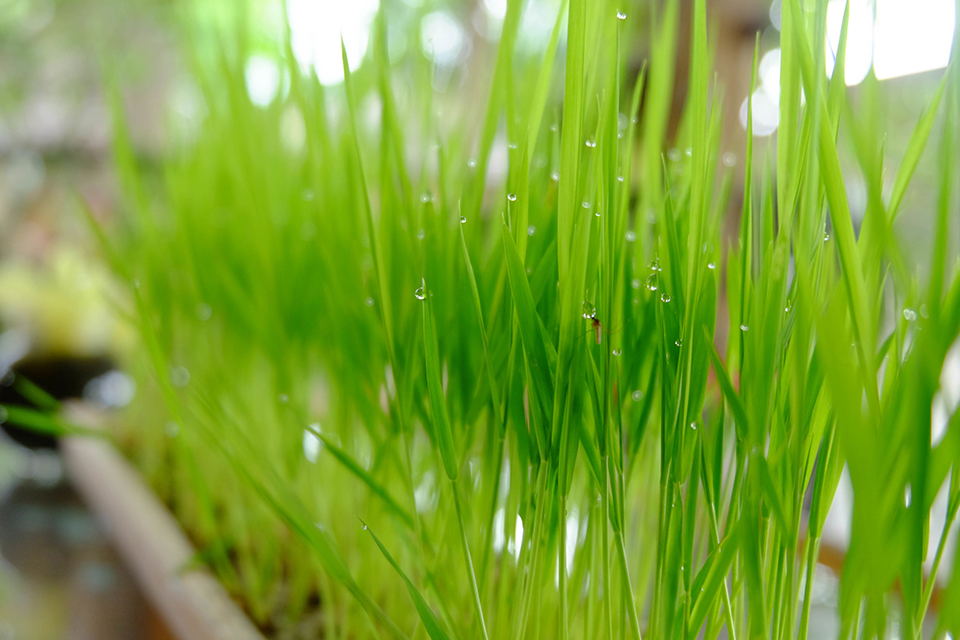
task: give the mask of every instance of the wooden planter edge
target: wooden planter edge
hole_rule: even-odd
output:
[[[195,557],[195,551],[174,517],[147,486],[137,471],[108,443],[97,438],[71,437],[61,440],[61,450],[68,474],[79,492],[100,519],[145,595],[176,637],[182,640],[266,640],[210,572],[202,568],[183,570]]]

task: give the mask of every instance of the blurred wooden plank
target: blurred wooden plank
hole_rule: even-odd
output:
[[[157,499],[130,464],[106,442],[91,438],[66,438],[61,443],[63,456],[72,481],[93,510],[102,518],[109,534],[146,595],[175,636],[181,640],[265,640],[261,634],[228,595],[220,583],[206,570],[180,571],[194,556],[194,550],[173,516]]]

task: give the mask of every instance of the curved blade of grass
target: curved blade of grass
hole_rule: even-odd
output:
[[[710,612],[715,606],[717,597],[739,549],[741,531],[740,527],[735,527],[708,555],[692,586],[693,599],[688,628],[688,639],[696,636]]]
[[[329,453],[351,473],[360,480],[376,495],[382,500],[389,510],[399,517],[402,522],[412,530],[414,529],[414,522],[412,516],[390,495],[389,491],[374,479],[372,475],[343,450],[328,436],[309,424],[306,429],[316,437],[321,440]]]
[[[949,75],[945,73],[933,98],[919,119],[910,137],[906,151],[896,174],[891,192],[887,214],[888,218],[891,222],[895,220],[899,212],[900,206],[909,184],[916,170],[931,133]]]
[[[432,293],[423,283],[423,329],[427,387],[429,393],[433,424],[438,448],[449,480],[456,480],[458,473],[458,464],[443,389],[436,328],[433,306]]]
[[[398,564],[374,532],[364,523],[363,528],[371,535],[381,552],[404,582],[420,618],[431,640],[450,640],[450,636],[446,633],[427,603],[420,593],[402,570]]]

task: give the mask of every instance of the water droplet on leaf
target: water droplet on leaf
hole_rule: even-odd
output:
[[[184,387],[189,383],[190,377],[190,373],[184,366],[173,366],[169,372],[169,376],[171,384],[176,387]]]

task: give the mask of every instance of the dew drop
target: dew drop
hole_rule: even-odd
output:
[[[917,315],[914,310],[909,308],[905,308],[902,313],[904,318],[911,323],[917,319]]]
[[[368,526],[364,523],[363,525],[362,523],[362,529],[363,531],[367,531],[368,530]]]
[[[634,242],[636,239],[636,235],[634,231],[630,230],[628,230],[625,234],[625,239],[629,242]]]
[[[190,378],[190,374],[189,370],[182,366],[175,366],[170,368],[169,375],[170,383],[176,387],[185,387],[189,382]]]
[[[517,143],[513,142],[509,143],[508,144],[508,148],[511,150],[516,150],[518,147]]]
[[[675,148],[668,149],[667,155],[669,160],[673,162],[678,162],[681,157],[681,153],[679,149]]]
[[[656,274],[652,274],[647,277],[645,285],[647,289],[652,292],[657,291],[658,287],[658,278]]]
[[[638,390],[635,390],[631,395],[633,401],[638,402],[642,399],[643,395],[642,391]]]
[[[417,234],[417,238],[422,241],[425,237],[425,231],[424,229],[420,229]]]
[[[622,350],[620,349],[613,349],[612,353],[614,356],[618,356],[622,355]]]
[[[690,424],[690,428],[693,430],[697,430],[697,426],[696,422],[691,422]]]
[[[590,301],[584,300],[582,304],[582,317],[585,319],[593,319],[596,315],[596,311],[595,307]]]
[[[623,21],[621,20],[625,20],[627,16],[626,15],[623,11],[618,11],[617,14],[617,19]]]
[[[722,161],[724,165],[731,168],[735,166],[737,162],[737,156],[732,152],[725,152],[722,157]]]
[[[745,324],[741,324],[740,326],[740,330],[744,332],[748,331],[749,330],[749,326]]]
[[[715,270],[716,269],[716,265],[714,262],[710,262],[707,264],[707,268],[711,270]]]
[[[195,309],[196,316],[202,321],[205,321],[210,319],[212,315],[212,309],[209,304],[203,303],[198,303]]]
[[[423,286],[419,287],[415,290],[415,297],[419,300],[424,300],[426,296],[425,291]]]
[[[824,242],[825,242],[829,241],[831,237],[829,233],[825,233],[823,238]]]
[[[428,203],[431,199],[431,198],[430,194],[425,192],[426,193],[421,194],[420,199],[421,203]]]
[[[641,282],[638,278],[636,278],[632,280],[631,284],[634,289],[639,289],[642,283]]]
[[[515,202],[517,199],[517,195],[514,193],[508,193],[507,198],[507,200],[511,202]]]
[[[673,343],[678,347],[682,347],[683,342],[682,339],[678,339]]]
[[[663,303],[667,303],[671,302],[672,298],[668,293],[665,292],[661,294],[661,300]]]
[[[560,173],[556,171],[552,171],[554,172],[551,172],[551,178],[554,182],[559,181],[560,177]]]
[[[689,147],[685,149],[685,155],[689,156],[687,157],[692,157],[693,149],[690,147]]]
[[[598,211],[596,211],[594,215],[599,218],[600,216],[601,218],[601,213],[598,209]]]
[[[477,165],[477,160],[474,158],[469,158],[467,162],[467,166],[470,168],[475,168]]]
[[[586,201],[583,201],[582,203],[582,207],[585,209],[589,209],[592,206],[590,202]]]
[[[621,175],[618,175],[616,179],[617,179],[618,182],[623,183],[625,182],[625,176]]]
[[[528,236],[532,236],[534,235],[536,231],[536,227],[532,225],[529,225],[527,231]]]
[[[367,307],[372,307],[374,304],[374,299],[371,297],[366,297],[364,302]]]
[[[648,268],[652,271],[656,272],[660,272],[662,269],[659,262],[659,258],[656,258],[648,264]]]
[[[282,404],[287,404],[289,400],[289,398],[287,394],[282,393],[278,395],[278,401]]]
[[[164,427],[164,432],[167,437],[172,439],[176,437],[179,433],[179,425],[175,422],[170,421],[166,423]]]
[[[592,140],[588,139],[585,141],[585,145],[589,148],[596,148],[596,142]]]
[[[463,224],[467,221],[466,217],[461,215],[459,219],[461,224]]]

